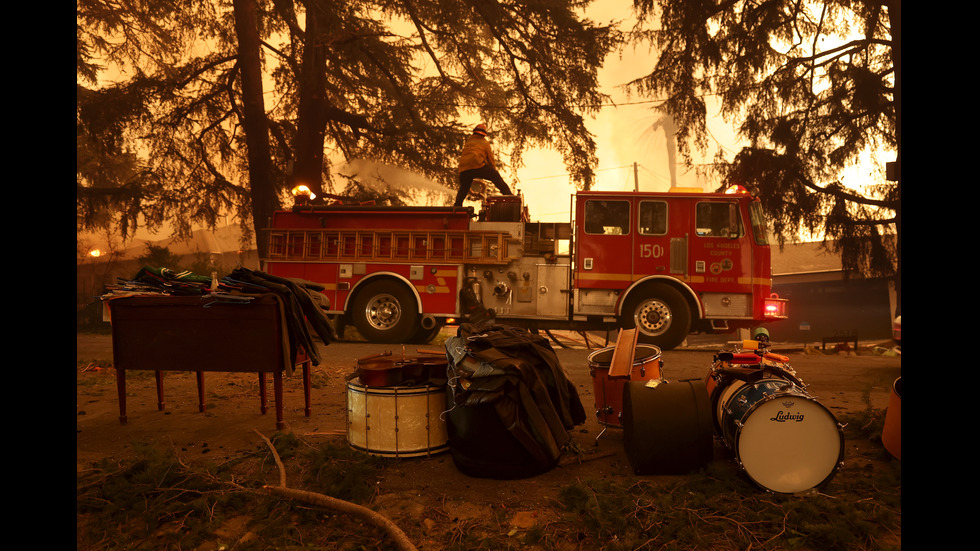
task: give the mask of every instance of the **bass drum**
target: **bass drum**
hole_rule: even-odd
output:
[[[634,360],[629,374],[625,377],[609,377],[609,370],[616,347],[607,347],[590,354],[588,359],[596,404],[596,414],[600,423],[607,426],[622,427],[623,397],[624,383],[631,381],[646,381],[663,378],[661,353],[661,348],[653,345],[637,344],[635,348]]]
[[[429,456],[448,450],[448,437],[446,424],[440,417],[446,410],[446,387],[432,385],[371,387],[361,384],[359,379],[349,380],[347,390],[348,440],[351,447],[374,455],[388,457],[412,457]]]
[[[843,431],[833,414],[804,391],[785,379],[771,378],[755,382],[730,385],[731,391],[722,394],[723,405],[721,423],[724,442],[734,453],[738,464],[755,484],[774,493],[792,494],[822,487],[832,479],[843,459],[844,447]]]
[[[707,394],[702,380],[692,379],[675,382],[657,381],[652,383],[628,382],[624,384],[623,441],[626,454],[635,474],[684,474],[703,468],[711,462],[713,455],[713,447],[711,413]]]

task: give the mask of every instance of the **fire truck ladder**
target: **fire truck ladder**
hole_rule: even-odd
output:
[[[291,229],[270,231],[268,260],[283,261],[302,261],[403,262],[436,261],[499,264],[505,264],[512,260],[507,254],[510,235],[505,232],[471,231],[467,230],[445,231],[411,230],[369,230]]]

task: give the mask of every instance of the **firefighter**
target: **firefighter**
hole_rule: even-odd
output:
[[[468,194],[473,180],[477,178],[488,180],[504,195],[512,195],[511,191],[495,167],[492,149],[486,139],[487,131],[485,124],[481,123],[475,127],[471,136],[466,140],[461,153],[458,166],[459,182],[459,189],[453,206],[461,206]]]

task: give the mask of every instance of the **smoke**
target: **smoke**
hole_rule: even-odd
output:
[[[637,161],[642,172],[640,189],[646,191],[664,191],[678,185],[676,150],[676,128],[671,117],[665,113],[649,116],[631,110],[634,119],[620,123],[622,137],[631,140],[628,144],[619,144],[622,149],[630,151],[633,156],[630,162]]]
[[[451,199],[455,197],[456,190],[434,181],[422,175],[407,169],[393,166],[383,162],[365,159],[354,159],[343,164],[338,171],[341,176],[357,181],[364,185],[380,191],[390,190],[417,200],[423,199],[430,204],[434,201],[441,204],[446,202],[446,195]]]

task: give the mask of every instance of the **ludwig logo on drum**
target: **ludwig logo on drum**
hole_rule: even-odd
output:
[[[781,410],[772,418],[770,420],[779,422],[792,421],[802,422],[804,419],[804,415],[801,413],[794,414],[790,413],[785,413]]]

